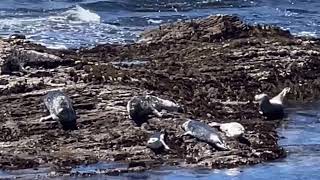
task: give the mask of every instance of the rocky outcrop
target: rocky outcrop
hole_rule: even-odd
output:
[[[276,129],[281,121],[264,121],[258,112],[257,104],[253,102],[254,95],[265,91],[272,95],[276,94],[284,87],[289,86],[293,90],[289,97],[290,102],[305,102],[319,97],[319,64],[320,45],[319,40],[293,37],[287,32],[275,27],[247,25],[234,16],[213,16],[206,19],[195,20],[188,22],[180,22],[170,25],[165,25],[144,34],[140,43],[125,45],[100,45],[91,49],[67,50],[52,50],[26,42],[12,43],[8,47],[22,48],[29,52],[46,53],[45,62],[54,61],[54,66],[29,61],[24,67],[27,72],[0,76],[0,143],[1,147],[0,168],[5,169],[33,168],[47,166],[57,172],[70,173],[70,169],[76,165],[93,163],[99,161],[129,163],[128,167],[119,171],[124,172],[147,169],[161,165],[174,165],[188,167],[232,168],[237,166],[253,164],[284,157],[284,151],[277,143],[278,138]],[[246,130],[244,137],[250,141],[250,145],[222,135],[231,151],[218,151],[207,144],[188,137],[180,137],[183,132],[180,127],[186,118],[201,119],[206,122],[229,122],[234,121],[242,123]],[[161,119],[154,117],[148,123],[139,128],[127,117],[125,106],[130,97],[144,92],[151,93],[165,99],[171,99],[183,105],[186,113],[174,114]],[[50,89],[64,89],[74,102],[75,108],[79,117],[78,121],[79,131],[65,132],[59,128],[57,122],[39,123],[39,118],[46,115],[40,98]],[[145,147],[150,132],[166,129],[168,136],[166,141],[172,151],[158,155]],[[15,88],[19,82],[23,84],[22,88]],[[100,171],[107,174],[115,171]]]

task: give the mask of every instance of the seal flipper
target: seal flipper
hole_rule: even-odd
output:
[[[39,122],[43,122],[51,120],[53,120],[55,119],[51,116],[53,115],[47,115],[49,116],[41,117],[39,120]]]
[[[170,149],[166,143],[165,144],[164,138],[164,134],[161,134],[160,137],[160,141],[166,150],[170,150]]]
[[[274,104],[278,104],[282,105],[285,97],[290,91],[291,88],[289,87],[284,88],[277,96],[276,96],[270,99],[270,103]]]
[[[154,108],[152,108],[152,113],[159,118],[162,118],[163,114],[156,109]]]
[[[214,147],[216,147],[220,150],[222,150],[226,151],[231,149],[224,144],[219,142],[217,143],[216,144],[215,142]]]
[[[192,136],[192,133],[189,131],[187,131],[183,134],[179,136],[181,137],[188,136]]]

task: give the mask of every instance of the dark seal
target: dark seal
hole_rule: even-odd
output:
[[[73,108],[72,103],[68,96],[64,93],[60,91],[51,91],[47,93],[47,94],[43,99],[44,103],[50,114],[49,116],[40,119],[43,120],[49,119],[51,118],[60,122],[61,125],[64,130],[75,130],[77,129],[76,122],[76,113],[74,109]]]
[[[22,34],[12,34],[9,36],[9,40],[20,39],[26,39],[26,36]]]
[[[143,96],[134,96],[127,104],[127,110],[130,118],[139,126],[146,122],[148,118],[150,115],[154,115],[160,118],[164,116],[163,115],[160,111],[165,110],[169,112],[182,112],[182,110],[181,106],[171,101],[159,98],[155,96],[149,95],[145,95]]]
[[[276,96],[270,99],[268,95],[266,94],[260,94],[255,96],[255,100],[260,102],[259,103],[260,113],[268,120],[282,119],[285,115],[284,111],[284,107],[283,102],[286,95],[290,92],[290,88],[288,87],[286,87]]]

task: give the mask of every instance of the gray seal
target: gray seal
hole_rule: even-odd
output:
[[[127,111],[129,115],[129,119],[130,118],[135,121],[137,125],[140,125],[146,121],[150,115],[154,115],[160,118],[163,117],[163,113],[160,111],[165,110],[169,112],[182,112],[182,110],[181,106],[169,100],[162,99],[158,97],[150,95],[146,95],[142,96],[135,96],[128,101],[127,106]]]
[[[255,100],[259,102],[259,106],[260,110],[259,113],[266,117],[266,119],[270,120],[281,119],[284,117],[285,113],[284,114],[284,109],[283,102],[286,95],[290,92],[290,88],[288,87],[286,87],[276,96],[270,99],[268,95],[267,94],[263,94],[255,95]]]
[[[162,150],[163,148],[167,150],[171,150],[170,149],[166,143],[165,142],[165,133],[157,132],[156,132],[152,135],[151,135],[147,142],[147,147],[148,147],[153,150]]]
[[[40,120],[41,122],[46,120],[51,119],[59,121],[62,126],[63,130],[75,130],[77,129],[76,122],[76,113],[74,109],[71,101],[68,96],[64,93],[60,91],[56,90],[58,91],[52,91],[48,92],[46,96],[43,99],[44,103],[50,114],[49,116],[43,117]]]
[[[184,135],[189,135],[194,137],[202,141],[206,142],[220,150],[229,150],[229,148],[227,147],[222,139],[216,130],[212,128],[208,125],[202,122],[193,120],[187,120],[184,124],[183,122],[182,128],[185,132]]]

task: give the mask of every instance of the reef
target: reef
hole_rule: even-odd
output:
[[[224,168],[231,168],[246,165],[250,165],[285,157],[285,150],[278,145],[277,128],[283,120],[267,121],[258,113],[258,105],[253,98],[255,94],[266,92],[271,95],[275,95],[285,87],[292,87],[287,104],[311,101],[319,97],[320,83],[320,39],[293,36],[287,31],[269,25],[248,25],[237,17],[223,15],[162,25],[158,28],[143,33],[140,40],[133,44],[112,44],[98,45],[93,48],[87,48],[60,50],[49,49],[25,40],[0,40],[0,64],[1,68],[0,87],[0,169],[7,170],[49,168],[48,175],[84,175],[71,169],[80,165],[93,164],[99,162],[111,163],[115,162],[128,164],[125,168],[106,170],[98,172],[115,175],[124,172],[140,171],[161,166]],[[231,149],[227,151],[217,151],[209,145],[190,137],[182,137],[183,131],[180,126],[188,118],[199,119],[205,122],[239,122],[246,128],[244,136],[250,143],[243,143],[220,134]],[[126,104],[131,97],[147,93],[175,101],[183,106],[185,113],[173,113],[163,118],[151,117],[148,124],[138,127],[127,117]],[[79,130],[71,131],[63,131],[57,122],[39,122],[40,118],[47,115],[41,98],[51,89],[61,89],[67,93],[73,101],[78,117],[77,122]],[[165,129],[168,135],[166,141],[172,151],[156,154],[145,146],[151,132]]]

